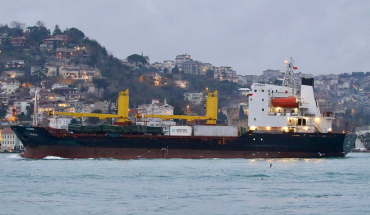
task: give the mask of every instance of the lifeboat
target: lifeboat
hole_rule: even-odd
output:
[[[293,108],[298,107],[298,103],[299,104],[295,97],[289,96],[290,97],[280,98],[274,98],[272,101],[273,108],[274,107],[291,108]]]

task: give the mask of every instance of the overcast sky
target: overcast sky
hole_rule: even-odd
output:
[[[292,56],[298,72],[316,74],[343,73],[357,71],[370,71],[370,0],[357,0],[353,1],[339,0],[330,1],[314,0],[307,1],[299,0],[287,1],[283,0],[241,1],[198,0],[174,1],[154,0],[150,1],[96,0],[88,0],[84,1],[72,0],[55,1],[51,0],[20,0],[14,1],[0,0],[0,24],[8,24],[12,21],[18,21],[24,23],[28,26],[34,26],[39,19],[52,31],[57,23],[61,29],[75,27],[82,31],[90,38],[95,39],[104,46],[115,56],[122,59],[133,53],[148,55],[152,63],[175,59],[176,55],[187,53],[191,55],[192,59],[212,64],[216,66],[231,66],[239,74],[253,74],[260,75],[265,69],[285,69],[284,61]]]

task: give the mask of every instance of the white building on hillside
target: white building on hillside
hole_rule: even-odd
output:
[[[2,81],[1,84],[1,90],[3,90],[7,95],[10,94],[14,93],[19,87],[20,86],[20,82],[16,80],[12,79],[14,80],[10,80]]]
[[[153,127],[161,127],[175,125],[177,124],[171,119],[172,120],[163,120],[160,118],[146,118],[145,115],[173,115],[173,113],[174,107],[168,104],[167,103],[165,99],[163,103],[159,103],[159,99],[152,99],[152,103],[150,104],[139,105],[137,109],[139,114],[143,115],[143,118],[138,119],[137,123],[135,124],[140,125],[145,125]]]
[[[66,83],[56,83],[52,85],[52,90],[53,90],[57,88],[68,87],[68,84]]]
[[[203,93],[184,93],[184,100],[189,101],[193,104],[202,104],[203,100]]]
[[[100,73],[99,69],[86,66],[80,66],[68,65],[64,65],[59,68],[59,76],[61,76],[65,79],[67,78],[85,80],[92,80],[93,77],[101,77],[101,73]]]
[[[181,71],[182,69],[182,65],[183,63],[191,60],[190,56],[191,58],[191,56],[186,53],[182,55],[177,55],[175,59],[175,64]]]
[[[45,64],[44,66],[47,70],[46,76],[49,77],[57,76],[59,66],[57,65],[49,64]]]
[[[60,129],[68,129],[68,124],[70,124],[72,119],[72,117],[62,116],[55,117],[57,116],[50,118],[49,121],[49,125],[51,128]]]
[[[25,115],[29,114],[30,108],[30,102],[28,101],[15,101],[14,104],[14,108],[16,109],[16,113],[17,115],[23,113]]]

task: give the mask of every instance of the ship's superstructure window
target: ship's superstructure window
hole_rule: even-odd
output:
[[[257,90],[254,90],[254,92],[257,92]]]
[[[264,108],[262,108],[262,111],[264,111]]]
[[[261,100],[264,101],[264,99]]]
[[[256,121],[256,118],[254,118],[254,121]]]
[[[261,91],[264,92],[264,90]]]

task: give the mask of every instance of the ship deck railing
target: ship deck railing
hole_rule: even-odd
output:
[[[298,113],[276,113],[272,112],[267,115],[274,116],[281,116],[296,117],[304,117],[301,115],[296,114]]]

